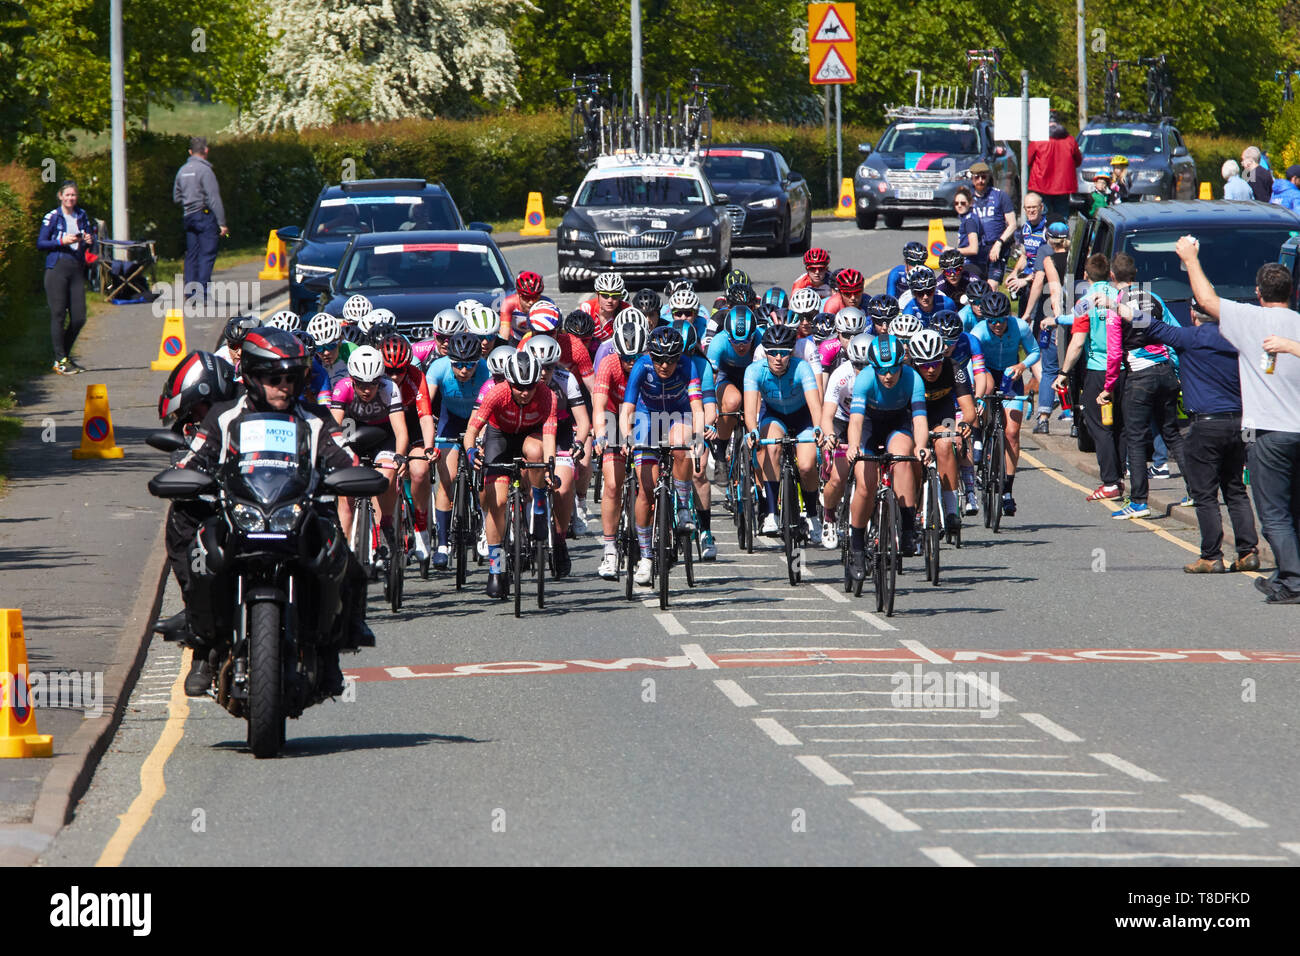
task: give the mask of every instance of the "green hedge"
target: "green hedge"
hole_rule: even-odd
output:
[[[1195,162],[1200,182],[1211,184],[1213,198],[1219,199],[1223,198],[1224,181],[1221,174],[1222,163],[1231,158],[1239,163],[1241,155],[1246,146],[1255,145],[1264,148],[1260,140],[1252,141],[1231,137],[1206,134],[1184,134],[1184,140]]]
[[[35,249],[42,214],[57,204],[53,202],[42,208],[39,177],[34,171],[16,164],[0,165],[0,316],[4,316],[6,337],[15,332],[12,323],[25,314],[29,298],[40,294],[44,254]]]

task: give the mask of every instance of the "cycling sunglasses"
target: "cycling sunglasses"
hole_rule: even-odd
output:
[[[619,299],[619,293],[598,293],[598,297],[606,299]]]
[[[943,361],[932,361],[917,364],[916,367],[920,370],[929,371],[941,368],[943,364]]]
[[[469,362],[453,361],[451,364],[455,370],[472,370],[478,364],[475,362]]]
[[[876,368],[877,375],[884,376],[901,373],[903,365],[900,364],[882,368]]]
[[[793,349],[766,349],[766,355],[771,358],[788,358],[792,355]]]
[[[685,309],[681,310],[672,310],[672,315],[676,316],[691,317],[696,315],[697,311],[693,309]]]

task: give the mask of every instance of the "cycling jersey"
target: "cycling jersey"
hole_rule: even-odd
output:
[[[702,387],[700,379],[688,360],[684,361],[679,360],[672,374],[666,378],[661,378],[655,370],[650,355],[642,355],[629,372],[623,399],[623,403],[635,405],[637,412],[690,412],[691,401],[702,400]]]
[[[590,315],[593,319],[595,327],[594,337],[598,340],[603,341],[610,339],[614,330],[614,319],[625,309],[630,308],[630,303],[624,300],[619,300],[611,317],[607,320],[601,317],[599,305],[599,296],[593,296],[580,302],[578,308]]]
[[[906,274],[907,270],[914,267],[905,264],[894,266],[890,271],[886,280],[886,293],[898,299],[908,290],[908,286]]]
[[[381,378],[374,397],[369,401],[363,401],[356,395],[353,378],[347,377],[339,382],[332,392],[330,405],[331,409],[342,409],[344,418],[352,420],[358,424],[366,424],[388,427],[390,423],[389,417],[391,413],[403,411],[402,401],[397,387],[391,379]]]
[[[412,362],[426,372],[430,371],[430,366],[441,357],[436,339],[428,339],[412,344]]]
[[[960,309],[958,313],[962,321],[964,330],[969,333],[981,320],[980,317],[976,316],[970,303],[968,303]]]
[[[499,314],[502,333],[508,332],[510,341],[517,342],[522,335],[529,331],[528,319],[529,309],[522,306],[518,292],[508,295],[501,304]],[[538,301],[556,304],[549,296],[542,296]]]
[[[1027,221],[1020,224],[1016,229],[1024,249],[1026,264],[1024,272],[1027,275],[1039,249],[1046,241],[1046,233],[1047,221],[1045,216],[1035,224]]]
[[[695,329],[698,339],[704,339],[709,331],[709,324],[710,312],[702,304],[697,307],[697,315],[690,320]],[[675,320],[670,304],[667,303],[661,306],[659,316],[660,324],[667,324]]]
[[[914,298],[901,308],[901,312],[919,317],[926,328],[931,327],[933,316],[938,312],[944,310],[956,311],[957,306],[949,297],[935,292],[932,308],[928,311],[924,311],[920,306],[919,302]]]
[[[874,370],[869,374],[859,375],[855,381],[850,409],[850,414],[863,414],[869,417],[874,415],[910,409],[913,415],[925,415],[925,392],[923,379],[909,366],[902,366],[898,382],[891,388],[886,388]]]
[[[613,338],[606,340],[600,344],[596,351],[593,361],[594,368],[598,369],[602,366],[608,356],[617,354],[614,345]]]
[[[859,373],[852,364],[846,361],[831,372],[826,391],[824,401],[835,405],[834,418],[846,422],[849,418],[855,381]]]
[[[1172,360],[1177,367],[1176,354],[1165,345],[1146,340],[1145,328],[1151,323],[1142,324],[1142,319],[1135,321],[1115,321],[1107,325],[1107,367],[1103,387],[1107,390],[1114,390],[1121,366],[1130,372],[1139,371]],[[1158,300],[1163,312],[1162,322],[1171,322],[1171,314],[1165,304],[1152,293],[1152,297]],[[1122,296],[1127,299],[1127,289]]]
[[[750,351],[742,355],[735,350],[735,344],[729,332],[724,330],[715,335],[709,346],[707,357],[709,363],[713,368],[719,385],[731,380],[743,383],[744,371],[753,361],[753,347],[756,343],[756,333],[745,340],[751,345]]]
[[[832,315],[836,314],[844,308],[849,307],[848,303],[844,301],[842,295],[837,292],[823,303],[823,311]],[[852,307],[861,308],[864,297],[859,297],[859,301],[857,305]]]
[[[957,401],[960,397],[973,395],[971,383],[964,367],[956,365],[951,359],[944,359],[943,367],[937,379],[932,383],[928,382],[918,373],[923,383],[926,401],[927,419],[932,428],[937,423],[956,420]]]
[[[986,372],[982,343],[973,335],[969,332],[963,332],[954,345],[954,351],[951,357],[954,365],[965,367],[969,362],[972,376],[977,376]]]
[[[604,395],[608,396],[606,408],[616,408],[622,403],[627,382],[627,377],[623,369],[619,355],[608,356],[599,364],[596,376],[594,395]]]
[[[1022,319],[1008,317],[1007,329],[1002,336],[995,335],[989,327],[987,320],[981,321],[971,333],[983,347],[985,368],[998,379],[1005,369],[1020,362],[1020,350],[1024,349],[1026,356],[1023,361],[1026,366],[1034,364],[1040,357],[1039,347],[1027,323]]]
[[[779,376],[774,373],[767,362],[751,364],[746,370],[744,378],[744,393],[758,392],[769,413],[785,416],[806,408],[805,390],[818,391],[814,373],[808,363],[792,358],[785,373]]]
[[[717,405],[716,382],[712,368],[703,356],[688,356],[694,374],[699,378],[701,385],[701,398],[704,405]]]
[[[309,404],[314,404],[326,407],[330,405],[333,387],[329,373],[318,359],[313,356],[311,367],[308,374],[308,383],[303,393],[303,401]]]
[[[1106,357],[1106,327],[1112,321],[1118,321],[1118,315],[1097,304],[1097,299],[1117,296],[1117,290],[1105,280],[1091,283],[1084,295],[1077,300],[1074,307],[1074,320],[1071,329],[1072,333],[1087,332],[1086,347],[1086,370],[1105,371],[1107,366]]]
[[[450,360],[444,357],[431,368],[428,377],[433,389],[441,398],[443,408],[459,418],[466,419],[470,416],[483,386],[490,381],[491,377],[484,360],[479,360],[470,379],[463,382],[456,378],[454,369]]]
[[[528,434],[541,427],[545,435],[555,436],[557,431],[557,412],[554,392],[549,388],[535,388],[532,398],[523,406],[515,402],[509,382],[501,382],[492,387],[471,417],[470,426],[478,431],[487,425],[505,434]]]
[[[804,361],[810,366],[814,376],[823,373],[823,364],[818,343],[811,336],[796,340],[792,357]],[[754,351],[754,364],[765,363],[766,359],[766,349],[760,344]]]
[[[414,366],[409,366],[403,375],[394,380],[398,386],[403,408],[414,408],[418,417],[425,417],[432,416],[432,410],[427,382],[424,373]]]
[[[814,285],[812,280],[806,272],[792,282],[791,292],[805,288],[813,289],[824,301],[832,296],[834,291],[829,280],[829,269],[820,285]]]
[[[941,276],[938,282],[936,291],[941,295],[946,296],[955,303],[961,303],[970,279],[970,274],[962,271],[955,283],[948,280],[946,276]]]

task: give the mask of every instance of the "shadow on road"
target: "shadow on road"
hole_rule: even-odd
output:
[[[431,744],[478,744],[495,742],[490,739],[481,740],[460,735],[446,735],[423,733],[402,734],[398,733],[311,737],[287,737],[281,757],[305,757],[357,751],[409,748]],[[234,750],[247,753],[248,747],[245,741],[226,741],[213,745],[213,749]]]

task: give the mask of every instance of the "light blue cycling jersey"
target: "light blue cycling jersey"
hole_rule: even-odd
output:
[[[739,370],[747,368],[753,360],[755,348],[757,344],[756,335],[751,335],[747,340],[751,347],[747,354],[741,355],[736,352],[733,341],[728,331],[722,330],[714,336],[708,348],[707,356],[708,362],[716,373],[721,367]]]
[[[712,368],[703,356],[690,356],[690,362],[695,376],[700,382],[702,402],[706,405],[717,403],[715,380]]]
[[[490,376],[485,361],[480,359],[476,365],[474,374],[468,382],[461,382],[456,379],[450,357],[442,356],[433,362],[426,377],[431,389],[435,387],[442,400],[442,407],[458,417],[467,419],[472,414],[482,387]]]
[[[986,319],[977,324],[971,333],[979,342],[983,349],[985,369],[998,377],[1002,371],[1021,361],[1019,355],[1021,348],[1026,351],[1025,366],[1033,365],[1040,357],[1039,346],[1028,325],[1023,319],[1008,316],[1008,323],[1004,334],[1000,337],[993,334]]]
[[[869,368],[858,374],[855,380],[849,414],[871,414],[894,412],[910,409],[912,415],[926,415],[926,407],[924,379],[909,366],[902,366],[898,382],[892,388],[886,389],[873,369]]]
[[[958,310],[958,314],[962,321],[964,330],[969,333],[980,321],[980,318],[975,315],[972,307],[969,303]]]
[[[785,374],[778,377],[771,369],[767,362],[751,364],[746,370],[744,378],[744,393],[758,391],[770,414],[787,415],[807,408],[804,391],[819,391],[815,375],[808,363],[800,359],[792,358]]]

